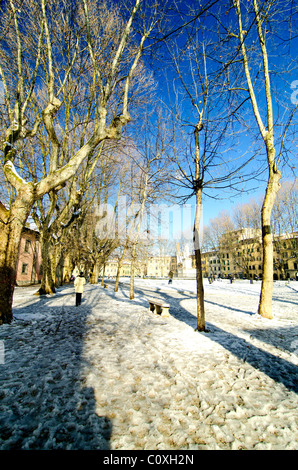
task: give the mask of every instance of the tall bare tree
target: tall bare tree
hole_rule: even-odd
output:
[[[176,99],[178,103],[175,113],[177,123],[175,133],[176,147],[173,152],[176,165],[176,174],[172,179],[181,189],[183,202],[193,197],[195,201],[195,212],[193,234],[196,269],[197,295],[197,331],[205,331],[205,318],[204,295],[200,239],[201,212],[204,195],[212,190],[215,198],[217,194],[222,198],[225,189],[235,187],[240,183],[240,170],[244,179],[244,170],[251,157],[244,154],[236,160],[231,142],[232,129],[231,125],[235,110],[234,104],[224,82],[222,68],[218,64],[218,43],[206,38],[204,19],[200,19],[197,24],[191,23],[191,28],[183,28],[183,35],[172,48],[168,48],[175,72],[175,81],[180,84],[176,88]],[[185,128],[191,128],[192,132],[189,141]]]
[[[132,26],[140,8],[141,0],[135,0],[125,20],[120,7],[113,5],[113,15],[105,3],[94,0],[84,0],[80,2],[54,1],[10,0],[1,4],[1,25],[6,34],[1,36],[0,55],[0,75],[5,93],[6,121],[2,139],[3,169],[6,179],[14,189],[14,200],[9,208],[0,204],[0,280],[2,288],[0,295],[0,324],[12,321],[12,302],[16,273],[17,254],[22,230],[35,201],[51,191],[59,189],[73,176],[86,158],[106,139],[119,139],[123,128],[130,120],[129,110],[131,84],[140,60],[145,42],[156,22],[157,3],[152,6],[152,14],[142,18],[137,34],[133,34]],[[94,95],[94,103],[87,136],[82,131],[82,139],[68,161],[61,161],[61,140],[66,134],[57,129],[57,117],[67,112],[61,97],[62,91],[67,87],[69,76],[76,76],[78,81],[91,88]],[[37,182],[21,177],[16,164],[19,146],[27,143],[36,136],[41,126],[45,129],[51,146],[47,170]],[[41,108],[38,96],[41,83],[45,83],[47,91],[47,105]],[[56,48],[57,41],[65,42],[65,58],[58,54]],[[83,70],[93,69],[94,80],[90,83],[86,82]],[[107,39],[106,28],[114,29],[112,38]]]
[[[263,267],[262,286],[258,311],[261,316],[271,319],[272,315],[273,269],[273,240],[271,230],[271,214],[280,186],[281,172],[279,168],[280,161],[284,151],[286,136],[297,106],[287,110],[288,117],[282,122],[276,123],[274,119],[274,108],[277,104],[272,87],[272,76],[273,62],[270,66],[270,47],[273,47],[276,25],[282,16],[293,23],[295,19],[292,14],[292,2],[279,2],[274,0],[264,1],[252,0],[248,1],[233,0],[233,6],[237,19],[237,30],[229,30],[229,35],[235,37],[242,58],[241,63],[245,75],[246,85],[242,88],[248,95],[249,99],[266,154],[268,173],[268,180],[261,212],[263,256]],[[288,37],[283,36],[279,46],[280,53],[284,48],[283,42],[289,43],[293,32],[290,25]],[[280,144],[278,149],[275,139],[278,135],[277,127],[282,124],[283,128],[280,134]],[[289,53],[288,67],[292,59]]]

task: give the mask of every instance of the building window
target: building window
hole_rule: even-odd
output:
[[[28,264],[23,263],[22,265],[22,269],[21,273],[23,274],[27,274],[28,272]]]
[[[25,246],[24,251],[27,253],[29,253],[31,245],[31,241],[27,239],[25,241]]]

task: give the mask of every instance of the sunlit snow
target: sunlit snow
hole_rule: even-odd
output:
[[[74,285],[62,286],[54,296],[35,297],[36,287],[16,287],[14,299],[14,322],[0,327],[3,360],[0,364],[0,449],[122,449],[126,450],[219,449],[298,449],[298,402],[297,398],[298,342],[298,282],[275,282],[273,298],[273,320],[264,319],[257,314],[260,282],[236,281],[218,281],[205,285],[206,324],[208,332],[196,332],[195,281],[174,280],[171,286],[164,280],[136,280],[135,299],[129,300],[129,280],[122,279],[118,293],[113,292],[114,281],[108,281],[108,288],[87,284],[81,307],[75,307]],[[164,318],[149,311],[147,297],[158,297],[170,303],[170,318]]]

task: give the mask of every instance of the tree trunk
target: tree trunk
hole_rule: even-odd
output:
[[[266,190],[266,192],[262,208],[262,237],[263,259],[263,265],[262,284],[258,312],[262,316],[269,319],[273,319],[272,310],[273,277],[273,240],[271,232],[271,215],[275,200],[280,187],[280,182],[281,175],[279,171],[275,169],[274,165],[269,168],[269,178]]]
[[[119,281],[120,275],[122,264],[122,260],[119,259],[117,269],[117,271],[115,285],[114,291],[117,292],[118,292],[119,286]]]
[[[203,189],[199,188],[196,193],[196,209],[194,225],[194,245],[196,268],[196,276],[197,298],[197,331],[205,331],[205,321],[204,298],[204,294],[203,279],[201,258],[200,243],[199,235],[200,227],[201,212],[202,200],[202,190]]]
[[[281,174],[278,170],[275,160],[274,133],[273,105],[271,91],[268,58],[264,34],[262,29],[264,20],[263,14],[260,14],[259,3],[255,0],[253,1],[255,15],[255,19],[263,63],[263,69],[267,110],[267,127],[263,123],[254,89],[253,81],[251,77],[248,56],[246,50],[246,42],[244,38],[248,32],[243,31],[240,1],[234,0],[234,7],[238,17],[239,33],[240,44],[242,52],[244,69],[254,115],[266,147],[269,177],[262,209],[262,233],[263,255],[263,275],[261,292],[258,313],[265,318],[272,319],[272,313],[273,273],[273,243],[271,231],[271,214],[280,185]]]
[[[102,274],[102,279],[101,286],[104,286],[105,270],[105,264],[104,262]]]
[[[62,257],[61,255],[62,249],[60,244],[56,244],[53,246],[52,244],[51,256],[51,260],[52,278],[55,284],[55,288],[63,285],[63,268],[61,265]]]
[[[11,323],[13,317],[12,308],[13,296],[16,279],[16,274],[20,242],[22,231],[30,212],[33,202],[33,198],[29,186],[26,186],[20,190],[10,211],[4,209],[1,204],[0,221],[1,228],[0,235],[0,325],[4,323]]]
[[[52,263],[50,251],[51,251],[51,244],[47,234],[47,230],[45,230],[41,237],[41,246],[42,268],[42,276],[41,285],[39,289],[35,295],[40,295],[53,294],[56,292],[55,285],[55,280],[52,275]]]
[[[100,271],[99,266],[99,262],[100,261],[96,260],[93,266],[92,274],[90,278],[90,284],[98,284],[99,272]]]
[[[72,263],[70,257],[70,256],[67,252],[64,258],[63,277],[63,283],[69,283],[70,281],[73,269]]]
[[[130,275],[130,298],[131,300],[134,299],[134,287],[135,269],[135,264],[136,248],[136,244],[133,245],[132,254],[131,264]]]
[[[12,309],[13,294],[16,280],[16,272],[18,256],[22,227],[10,226],[13,224],[2,227],[0,235],[0,283],[1,287],[0,292],[0,324],[7,323],[11,323],[13,318]]]
[[[115,292],[118,292],[119,282],[120,275],[121,269],[123,262],[124,257],[127,249],[127,246],[124,246],[123,252],[121,256],[118,261],[117,272],[115,286]]]
[[[196,209],[194,225],[194,234],[193,236],[196,266],[196,277],[197,299],[197,331],[205,331],[205,321],[204,298],[203,280],[200,245],[200,226],[201,218],[203,181],[200,154],[200,148],[199,133],[203,127],[203,110],[200,114],[200,118],[195,128],[194,134],[195,140],[196,155],[195,160],[195,183],[196,205]]]

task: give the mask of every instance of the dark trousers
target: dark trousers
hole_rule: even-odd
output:
[[[76,306],[82,305],[81,304],[82,293],[76,293]]]

